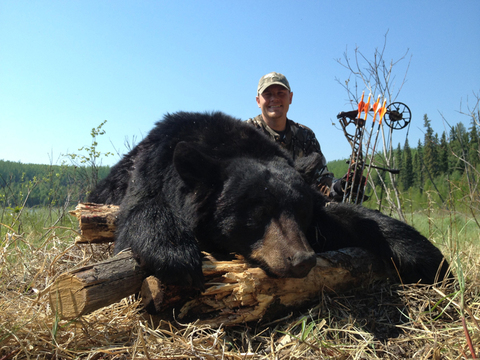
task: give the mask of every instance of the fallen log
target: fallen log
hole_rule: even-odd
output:
[[[243,260],[219,261],[209,258],[204,260],[202,268],[206,282],[206,291],[199,294],[188,288],[162,284],[148,273],[130,251],[123,252],[105,261],[73,270],[59,276],[49,290],[49,296],[51,307],[61,318],[70,319],[87,314],[100,308],[116,302],[123,298],[140,292],[144,307],[166,316],[170,316],[175,312],[177,319],[185,321],[196,319],[211,324],[223,324],[228,325],[259,320],[268,313],[273,316],[276,310],[298,306],[314,301],[323,292],[339,292],[367,284],[373,280],[387,278],[389,275],[384,264],[367,251],[359,248],[349,248],[335,251],[318,254],[316,265],[304,279],[284,278],[270,278],[261,268],[250,268]],[[89,243],[112,242],[115,229],[115,223],[119,207],[114,205],[104,205],[89,203],[81,203],[70,213],[78,218],[80,229],[80,236],[76,238],[76,243]]]
[[[261,319],[268,311],[272,317],[274,311],[303,305],[316,300],[322,292],[337,292],[367,284],[372,280],[386,277],[384,266],[365,250],[357,248],[347,248],[340,251],[333,251],[319,254],[316,265],[304,279],[284,278],[270,278],[261,268],[250,268],[243,260],[221,261],[206,259],[203,263],[203,271],[206,281],[206,291],[199,295],[188,288],[161,284],[156,278],[144,280],[149,274],[142,267],[130,251],[123,252],[103,262],[73,270],[59,276],[49,290],[49,298],[52,309],[63,319],[72,319],[116,302],[125,297],[142,291],[145,307],[150,307],[165,316],[170,316],[174,311],[178,319],[189,321],[194,319],[211,324],[231,325]]]
[[[129,295],[139,292],[143,280],[148,274],[134,257],[131,251],[125,251],[105,261],[75,269],[60,275],[49,289],[49,300],[52,310],[62,318],[67,319],[71,319],[88,313],[116,302]]]
[[[242,263],[244,270],[238,271],[231,271],[229,262],[218,263],[212,262],[203,264],[204,273],[208,279],[206,291],[179,307],[177,319],[189,321],[200,319],[199,323],[207,323],[213,325],[230,325],[252,321],[257,321],[267,315],[274,318],[280,310],[282,313],[285,309],[307,305],[319,300],[322,292],[341,292],[368,284],[374,280],[385,279],[387,275],[383,263],[378,261],[371,253],[359,248],[346,248],[339,251],[332,251],[318,254],[316,265],[305,278],[270,278],[261,268],[248,268],[246,264]],[[209,270],[216,274],[212,279],[207,275]]]
[[[80,235],[75,240],[76,243],[99,243],[114,242],[114,237],[115,225],[119,206],[115,205],[108,205],[89,203],[79,203],[74,210],[69,213],[78,219],[80,231]]]

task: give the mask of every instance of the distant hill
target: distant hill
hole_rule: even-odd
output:
[[[348,168],[348,164],[347,159],[343,159],[345,160],[336,160],[328,162],[327,165],[329,171],[333,173],[335,178],[341,178],[347,172]]]
[[[51,165],[29,164],[0,160],[0,206],[4,207],[39,206],[62,204],[68,199],[70,203],[75,203],[84,199],[96,182],[106,176],[111,168],[107,166],[103,166],[93,169],[90,167],[84,167],[69,165]]]

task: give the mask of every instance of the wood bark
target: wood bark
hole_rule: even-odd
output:
[[[118,301],[123,298],[141,291],[144,306],[155,310],[165,316],[169,316],[175,311],[177,319],[187,321],[199,319],[202,323],[231,325],[260,319],[269,311],[271,316],[275,310],[304,305],[317,299],[322,292],[337,292],[367,284],[372,280],[386,277],[384,266],[365,250],[357,248],[347,248],[340,251],[334,251],[318,254],[317,264],[305,278],[270,278],[261,268],[250,268],[243,260],[219,261],[208,259],[203,262],[203,271],[206,281],[206,291],[199,294],[188,288],[161,284],[158,279],[151,277],[141,266],[130,251],[123,252],[103,262],[73,270],[61,275],[52,286],[49,293],[51,307],[62,319],[71,319],[88,313]]]
[[[291,308],[315,301],[322,292],[339,292],[364,285],[374,280],[389,277],[384,264],[367,251],[359,248],[348,248],[318,254],[316,265],[305,278],[270,278],[261,268],[251,268],[243,260],[219,261],[209,258],[204,260],[202,267],[206,282],[206,290],[200,294],[188,288],[162,284],[142,267],[131,251],[125,251],[103,262],[73,270],[58,277],[50,289],[49,295],[52,308],[63,319],[72,319],[116,302],[125,297],[140,292],[145,307],[167,316],[175,312],[177,320],[198,320],[214,325],[229,325],[258,320],[277,309]],[[81,235],[76,239],[76,243],[93,243],[113,241],[118,206],[83,203],[70,213],[78,218]]]
[[[303,306],[318,300],[323,292],[341,292],[368,284],[377,279],[381,279],[387,276],[384,265],[375,258],[371,253],[359,248],[348,248],[338,251],[331,251],[317,255],[317,264],[305,278],[270,278],[261,268],[249,268],[244,262],[204,262],[203,269],[207,280],[207,288],[205,292],[183,304],[179,309],[177,318],[188,320],[201,319],[199,323],[207,323],[213,325],[230,325],[252,321],[257,321],[267,314],[271,317],[276,315],[276,311],[282,311],[288,308]]]
[[[147,275],[147,273],[135,258],[131,251],[125,251],[105,261],[95,264],[86,266],[66,272],[58,277],[50,288],[49,293],[49,300],[52,310],[62,318],[67,319],[71,319],[83,315],[116,302],[129,295],[139,292],[143,280]]]

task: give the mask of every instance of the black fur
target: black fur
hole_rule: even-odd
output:
[[[261,266],[273,275],[304,277],[315,263],[314,252],[357,246],[371,250],[390,266],[393,260],[400,271],[403,281],[421,281],[432,283],[443,258],[440,252],[429,241],[408,225],[365,208],[346,205],[324,206],[326,200],[308,184],[316,159],[314,155],[297,162],[296,169],[289,155],[273,142],[249,125],[221,113],[188,113],[180,112],[165,116],[141,143],[122,159],[89,196],[89,201],[120,205],[115,244],[116,252],[129,247],[140,256],[162,281],[203,288],[203,277],[201,269],[201,250],[219,254],[239,253],[253,263]],[[440,278],[445,275],[447,264],[443,266]]]
[[[420,281],[424,283],[433,283],[444,278],[448,270],[448,264],[444,259],[442,253],[414,228],[400,221],[387,216],[379,212],[355,205],[341,204],[332,204],[327,207],[316,212],[315,221],[315,234],[311,233],[309,239],[313,249],[318,252],[348,247],[359,247],[367,249],[384,261],[388,268],[392,268],[393,274],[398,270],[403,283],[414,283]]]

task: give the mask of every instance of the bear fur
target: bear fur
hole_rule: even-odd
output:
[[[448,266],[439,250],[413,228],[404,223],[363,207],[344,204],[333,204],[325,207],[326,200],[312,185],[312,175],[319,158],[316,154],[299,160],[296,164],[282,148],[250,125],[221,113],[193,113],[180,112],[166,115],[144,139],[115,165],[89,196],[91,202],[120,205],[115,241],[115,252],[130,247],[162,282],[204,289],[201,251],[212,253],[218,257],[240,254],[253,265],[261,267],[273,277],[305,277],[316,263],[316,253],[353,246],[368,249],[388,266],[397,269],[402,281],[431,283],[446,276]]]

